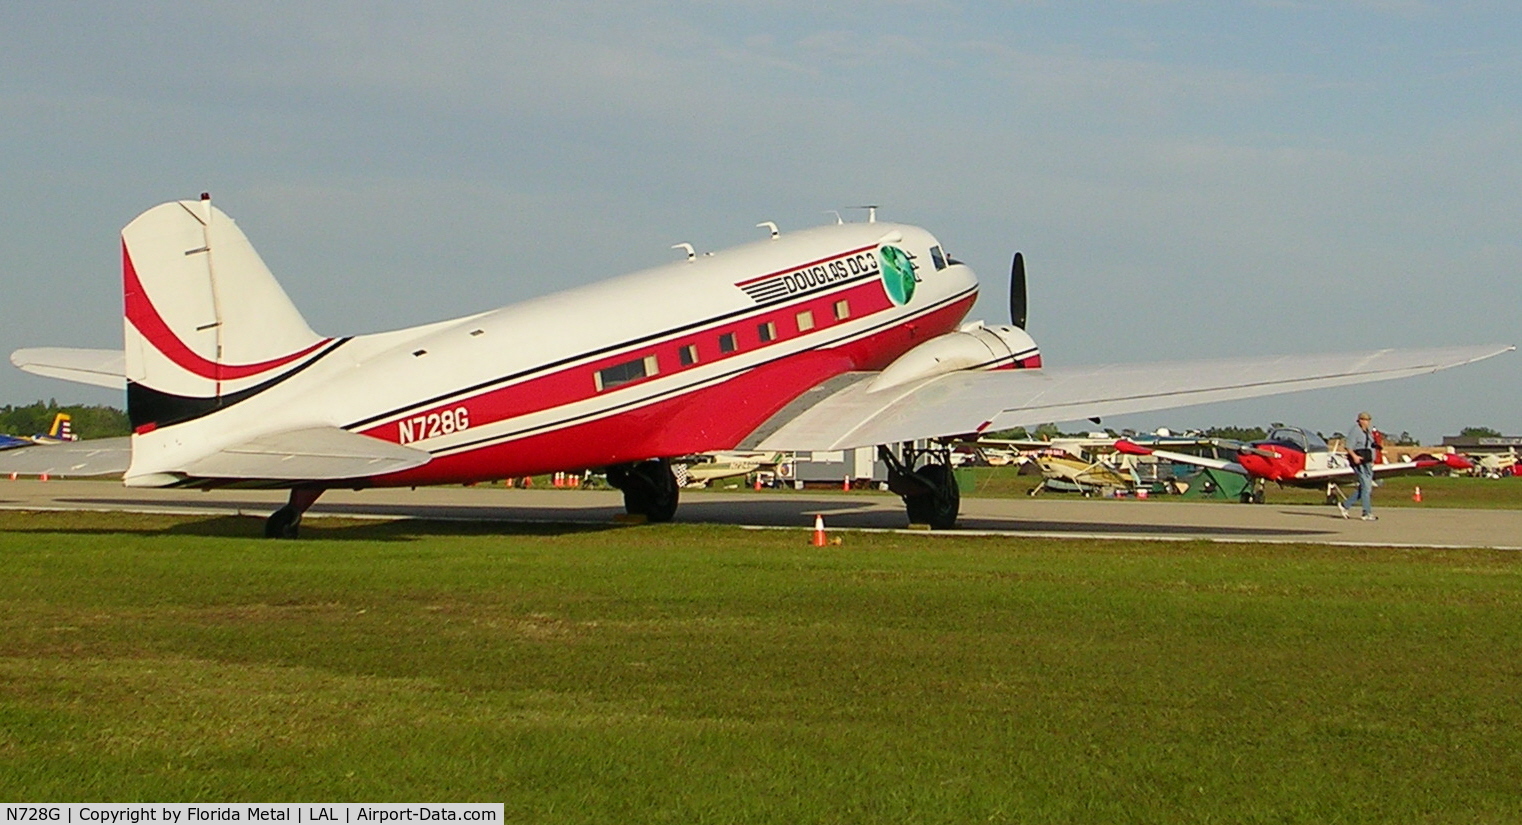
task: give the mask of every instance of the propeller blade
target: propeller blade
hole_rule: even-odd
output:
[[[1010,317],[1012,325],[1021,329],[1025,329],[1027,320],[1027,298],[1025,268],[1023,254],[1016,252],[1012,263],[1009,294],[1010,308]]]

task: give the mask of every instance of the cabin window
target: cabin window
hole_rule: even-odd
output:
[[[776,339],[776,327],[774,322],[765,322],[758,325],[757,329],[759,338],[762,343],[770,342]]]
[[[941,247],[937,245],[932,247],[930,251],[934,267],[938,271],[946,268],[947,264],[946,258]]]
[[[836,302],[833,307],[836,320],[844,320],[850,317],[849,300],[843,299]]]
[[[800,332],[804,332],[813,329],[815,325],[812,310],[805,310],[796,315],[797,328]]]
[[[722,353],[731,353],[737,350],[737,342],[736,335],[732,332],[719,335],[719,348]]]
[[[682,366],[691,366],[699,361],[697,345],[687,345],[680,348],[679,353],[679,361]]]
[[[658,362],[656,356],[652,355],[619,364],[595,372],[595,381],[597,390],[602,391],[658,374]]]

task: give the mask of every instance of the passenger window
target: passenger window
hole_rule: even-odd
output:
[[[721,353],[731,353],[737,350],[737,342],[735,334],[731,333],[725,333],[719,336],[719,345]]]
[[[844,320],[850,317],[850,309],[848,300],[842,299],[834,303],[834,313],[836,320]]]
[[[679,359],[682,366],[690,366],[698,362],[698,351],[696,345],[688,345],[680,348],[679,353]]]
[[[804,332],[813,329],[815,325],[812,310],[806,310],[796,314],[796,321],[798,332]]]
[[[595,373],[595,383],[598,391],[602,391],[658,374],[658,362],[656,356],[652,355],[626,362],[600,370]]]
[[[758,325],[757,329],[759,338],[762,343],[770,342],[776,339],[776,330],[774,322],[765,322]]]

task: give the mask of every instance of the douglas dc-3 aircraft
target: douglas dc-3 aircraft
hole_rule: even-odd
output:
[[[125,350],[31,349],[13,353],[12,362],[33,373],[125,388],[133,432],[123,481],[129,486],[259,486],[291,489],[289,502],[267,519],[266,535],[294,538],[302,515],[325,489],[461,483],[585,468],[604,468],[630,512],[658,522],[673,518],[679,495],[667,458],[721,450],[829,450],[889,444],[890,487],[905,499],[912,520],[946,528],[954,524],[960,501],[946,449],[913,449],[916,440],[1416,375],[1493,356],[1510,347],[1492,346],[1092,367],[1042,368],[1041,353],[1025,330],[1023,260],[1014,258],[1011,326],[961,325],[979,292],[975,275],[924,229],[869,220],[779,234],[742,246],[680,261],[467,317],[392,332],[337,338],[314,334],[233,221],[203,197],[154,206],[122,230]],[[81,460],[74,474],[111,464]]]

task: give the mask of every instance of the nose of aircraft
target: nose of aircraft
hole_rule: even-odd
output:
[[[1281,461],[1282,455],[1277,449],[1268,449],[1255,444],[1243,446],[1238,449],[1238,462],[1250,473],[1254,476],[1266,478],[1272,480],[1279,480],[1287,475]]]

